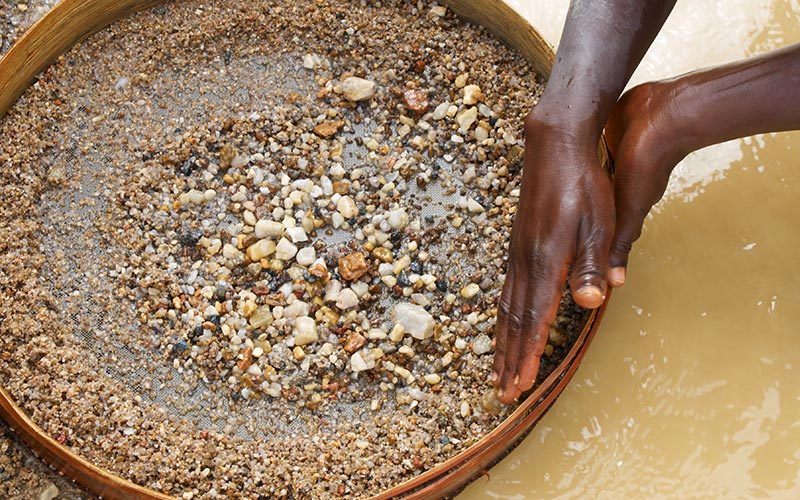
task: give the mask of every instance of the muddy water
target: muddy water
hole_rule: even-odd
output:
[[[628,286],[615,294],[602,327],[581,368],[558,402],[518,449],[463,494],[461,498],[800,498],[800,153],[800,133],[784,133],[736,141],[694,153],[680,165],[667,196],[646,224],[645,233],[633,256]],[[643,81],[727,61],[800,41],[800,0],[679,0],[677,8],[634,80]],[[551,39],[557,38],[566,8],[567,0],[520,0],[520,9]]]

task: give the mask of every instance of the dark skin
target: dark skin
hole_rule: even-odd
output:
[[[533,386],[564,284],[568,280],[575,302],[588,309],[602,305],[609,286],[622,286],[626,280],[628,254],[641,233],[642,223],[652,207],[662,196],[673,168],[690,152],[709,145],[755,133],[800,129],[800,45],[791,46],[765,55],[663,81],[639,85],[620,98],[620,94],[674,6],[675,0],[573,0],[551,78],[541,100],[526,122],[526,147],[520,204],[511,237],[508,272],[499,308],[492,380],[501,401],[509,404]],[[604,129],[615,167],[615,176],[612,182],[597,160],[596,148]]]

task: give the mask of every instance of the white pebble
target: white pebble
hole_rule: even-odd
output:
[[[371,98],[375,93],[375,83],[371,81],[356,77],[347,77],[341,84],[340,88],[342,93],[346,99],[353,102],[366,100]]]
[[[356,216],[358,212],[355,202],[352,197],[348,196],[342,196],[337,203],[337,210],[342,217],[346,220]]]
[[[336,307],[342,310],[346,310],[357,306],[359,302],[358,297],[354,291],[350,288],[346,288],[341,290],[337,297],[336,302]]]
[[[295,319],[294,334],[294,342],[296,346],[303,346],[318,341],[318,337],[315,320],[309,317],[299,317]]]
[[[259,220],[255,225],[255,234],[257,238],[261,239],[269,237],[279,237],[283,235],[284,229],[284,225],[279,222],[268,220]]]
[[[281,238],[276,247],[276,251],[275,258],[288,261],[294,257],[297,253],[299,249],[295,245],[285,238]]]
[[[308,237],[305,230],[302,226],[297,226],[295,227],[291,227],[286,229],[286,235],[290,238],[293,243],[298,243],[308,241]]]
[[[309,246],[301,249],[297,252],[296,256],[296,260],[299,265],[307,267],[314,263],[316,259],[316,252],[313,246]]]
[[[432,337],[435,324],[433,316],[424,309],[418,305],[409,303],[399,303],[394,307],[395,318],[396,322],[402,326],[404,330],[417,339],[426,339]]]

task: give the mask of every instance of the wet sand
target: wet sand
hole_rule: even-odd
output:
[[[679,167],[667,196],[647,225],[632,258],[628,285],[614,296],[599,334],[572,383],[531,435],[513,454],[465,491],[461,498],[800,498],[800,383],[800,257],[800,203],[800,133],[792,132],[734,141],[692,154]],[[637,83],[731,60],[800,41],[800,2],[787,0],[683,1],[678,6],[634,79]],[[523,12],[551,39],[560,29],[568,2],[525,0]]]

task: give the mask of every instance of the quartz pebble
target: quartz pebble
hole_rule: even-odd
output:
[[[418,305],[409,303],[400,303],[395,306],[394,310],[395,318],[398,324],[402,326],[405,331],[413,337],[420,340],[432,337],[435,324],[434,318],[423,308]]]
[[[316,260],[316,252],[313,246],[308,246],[310,247],[305,247],[299,250],[296,255],[296,260],[299,265],[306,267],[311,266]]]
[[[276,238],[283,235],[285,228],[282,223],[269,220],[259,220],[255,226],[255,236],[260,239],[267,238]]]
[[[464,97],[463,98],[463,104],[470,106],[477,104],[484,99],[484,97],[479,86],[477,85],[466,85],[463,90]]]
[[[276,246],[275,258],[282,260],[289,260],[293,258],[297,254],[298,250],[297,246],[285,238],[281,238]]]
[[[462,288],[460,292],[461,296],[466,300],[469,300],[476,296],[480,291],[480,286],[475,283],[470,283]]]
[[[367,100],[374,96],[376,86],[374,82],[364,79],[356,77],[348,77],[342,81],[340,89],[346,99],[353,102]]]
[[[477,355],[481,355],[490,352],[492,348],[491,344],[491,340],[487,335],[481,334],[473,341],[472,345],[472,349],[473,353]]]
[[[315,320],[309,317],[299,317],[295,319],[294,334],[294,342],[296,346],[304,346],[318,341],[318,335]]]

